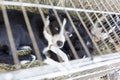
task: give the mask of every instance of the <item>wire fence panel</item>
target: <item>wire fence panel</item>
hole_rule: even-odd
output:
[[[31,1],[25,0],[1,0],[0,3],[0,68],[0,80],[31,80],[48,79],[52,80],[54,79],[59,80],[57,79],[76,80],[119,80],[119,67],[120,38],[120,20],[119,5],[120,1],[118,0],[60,0],[29,0]],[[29,68],[33,66],[35,68]],[[27,73],[24,76],[23,73]]]

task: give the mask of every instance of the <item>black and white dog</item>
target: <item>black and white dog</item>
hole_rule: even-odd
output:
[[[12,32],[15,44],[17,50],[22,46],[30,46],[32,49],[34,54],[34,50],[32,42],[30,38],[29,33],[27,29],[23,14],[21,11],[8,9],[7,12],[10,24],[10,25]],[[44,31],[44,26],[45,26],[40,15],[41,14],[30,13],[32,12],[27,12],[28,17],[34,34],[38,47],[42,56],[42,59],[46,61],[49,61],[47,62],[45,63],[51,64],[51,63],[55,61],[45,56],[47,55],[43,54],[46,52],[45,48],[48,47],[48,43],[49,43],[46,39],[44,35],[45,35],[43,31]],[[61,29],[57,21],[56,20],[55,16],[54,16],[52,11],[50,10],[48,15],[49,17],[48,22],[50,19],[50,21],[47,26],[49,25],[50,27],[50,29],[54,39],[53,38],[53,43],[57,45],[58,48],[54,47],[52,47],[60,51],[60,52],[62,51],[58,49],[63,47],[65,42],[65,38],[63,34],[64,26],[66,31],[71,33],[73,31],[69,29],[72,28],[71,25],[66,25],[70,23],[67,19],[68,18],[64,19],[66,18],[60,14],[58,14],[62,23],[63,21],[64,23],[63,27],[62,32],[61,31]],[[11,55],[12,53],[10,45],[8,39],[4,21],[2,11],[0,11],[0,52],[5,53],[7,53]],[[61,32],[62,33],[62,37],[64,38],[61,38]],[[49,60],[50,61],[52,62],[50,63]],[[63,51],[62,53],[64,54]],[[60,37],[58,37],[59,35]],[[60,39],[57,39],[58,38]]]
[[[59,12],[57,13],[62,21],[63,21],[64,18],[66,18],[68,22],[66,23],[65,30],[70,31],[68,32],[69,36],[70,40],[71,40],[74,47],[77,53],[79,58],[83,58],[85,55],[87,57],[88,56],[84,48],[83,47],[83,46],[79,40],[74,30],[73,29],[73,28],[67,16],[64,12]],[[93,51],[94,51],[92,42],[87,32],[83,26],[80,20],[79,20],[72,16],[70,16],[74,24],[82,38],[85,44],[88,49],[89,52],[91,56],[93,55]],[[62,51],[66,53],[69,57],[70,60],[75,59],[74,55],[71,50],[67,42],[66,41],[64,45],[61,49]],[[50,21],[52,21],[55,23],[50,25],[52,26],[53,24],[53,26],[58,25],[54,22],[58,20],[55,18],[55,13],[54,15],[52,11],[50,11],[51,15],[50,13],[51,18],[50,16]],[[54,28],[58,30],[61,28],[57,27],[58,28]],[[51,57],[53,58],[55,55],[50,54],[53,55]]]

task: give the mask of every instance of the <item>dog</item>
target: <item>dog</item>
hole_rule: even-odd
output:
[[[92,41],[89,36],[87,32],[80,21],[74,17],[72,15],[71,17],[72,19],[74,24],[78,31],[85,44],[88,49],[89,52],[91,56],[92,57],[94,50]],[[72,34],[72,38],[71,36],[70,39],[77,53],[78,57],[79,58],[88,57],[88,56],[82,44],[81,43],[81,42],[78,38],[75,32]],[[68,56],[70,60],[76,59],[75,58],[75,57],[70,48],[67,42],[66,42],[64,47],[61,49],[66,53],[67,53]]]
[[[59,49],[63,47],[65,40],[64,32],[64,28],[66,23],[66,19],[63,20],[63,24],[61,28],[61,30],[59,34],[56,34],[52,36],[53,35],[47,32],[47,28],[49,27],[49,20],[47,16],[45,27],[44,25],[44,29],[43,33],[45,37],[45,38],[48,42],[48,45],[43,51],[44,54],[51,50],[52,51],[57,55],[61,57],[65,62],[68,62],[69,61],[67,55],[62,51]]]
[[[9,9],[8,8],[7,12],[10,25],[10,27],[12,31],[13,36],[16,49],[19,50],[21,46],[30,46],[32,49],[32,53],[35,54],[35,53],[31,39],[29,35],[29,33],[27,29],[26,25],[22,11],[15,10]],[[44,26],[40,15],[38,14],[33,13],[29,12],[27,12],[28,16],[28,17],[30,21],[34,36],[35,36],[36,42],[38,46],[39,50],[41,54],[42,60],[45,60],[46,58],[46,57],[42,52],[46,45],[43,43],[39,36],[38,32],[37,28],[38,29],[35,25],[37,23],[33,21],[36,21],[36,19],[41,22],[39,22],[39,23],[43,24],[38,26],[42,27]],[[5,26],[6,26],[4,22],[2,11],[0,11],[0,51],[1,53],[5,53],[9,54],[12,59],[12,52],[9,42],[8,37]]]
[[[62,19],[66,18],[68,22],[66,24],[65,29],[69,31],[68,35],[69,35],[70,40],[71,40],[74,47],[76,51],[79,58],[88,57],[88,56],[82,45],[80,40],[78,38],[70,22],[69,21],[68,17],[67,16],[64,12],[59,12],[56,14],[58,14],[61,20],[64,20]],[[74,24],[82,38],[86,46],[91,54],[92,57],[94,50],[93,46],[92,41],[86,31],[81,23],[81,21],[80,21],[74,17],[70,15],[71,18]],[[64,46],[60,49],[65,53],[66,53],[69,58],[69,60],[71,60],[75,59],[75,57],[71,50],[69,45],[68,42],[65,41]],[[51,24],[53,23],[50,23],[51,26],[49,27],[54,26],[56,25],[57,26],[55,22],[54,21],[58,20],[55,18],[55,13],[54,15],[52,11],[50,12],[52,17],[51,16],[50,21],[52,21],[55,23]],[[53,54],[50,55],[51,57],[52,58],[56,61],[60,61],[58,60],[60,59],[56,58],[56,55],[50,51],[48,52]],[[59,28],[55,28],[58,29],[59,31]],[[52,31],[54,31],[53,28]]]
[[[10,27],[12,31],[13,36],[15,44],[15,46],[17,50],[20,49],[21,46],[30,46],[32,49],[32,53],[35,54],[35,53],[32,42],[30,38],[29,33],[26,26],[27,26],[25,22],[24,17],[22,11],[15,10],[9,9],[7,9],[8,19],[9,19]],[[40,14],[33,13],[31,12],[27,12],[28,18],[30,22],[31,27],[33,31],[33,33],[35,37],[37,44],[41,54],[42,60],[49,64],[53,64],[51,63],[55,61],[51,59],[45,55],[43,50],[48,46],[48,43],[44,36],[43,31],[45,25],[44,24],[40,15]],[[7,25],[5,25],[2,13],[2,11],[0,11],[0,30],[1,28],[0,33],[0,52],[10,54],[8,55],[12,55],[12,53],[11,49],[7,35],[7,33],[5,27]],[[52,26],[51,25],[53,26],[49,28],[52,30],[53,30],[55,31],[51,31],[53,35],[57,34],[58,32],[58,36],[60,31],[56,28],[59,28],[60,30],[60,28],[59,24],[54,24],[54,22],[59,23],[57,22],[56,21],[55,16],[50,16],[54,14],[51,14],[51,10],[49,14],[48,14],[50,22],[49,24],[51,24],[48,26]],[[56,44],[60,47],[62,47],[64,44],[65,40],[62,41],[64,42],[59,41],[55,41],[58,42],[54,44]],[[62,21],[64,18],[64,16],[61,16],[59,13],[59,15]],[[65,25],[65,30],[67,31],[66,27],[67,28],[70,26],[66,25]],[[66,21],[66,24],[70,23],[68,22],[70,21]],[[58,48],[54,47],[52,47],[57,49],[59,50]],[[55,40],[55,37],[54,38]]]

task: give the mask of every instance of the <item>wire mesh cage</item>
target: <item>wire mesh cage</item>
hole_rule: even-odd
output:
[[[120,58],[119,60],[120,42],[120,25],[119,0],[61,0],[6,0],[1,0],[0,3],[0,68],[0,80],[38,80],[43,79],[58,80],[119,80]]]

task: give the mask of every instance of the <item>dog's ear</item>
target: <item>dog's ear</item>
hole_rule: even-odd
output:
[[[49,18],[49,20],[52,21],[56,21],[56,17],[54,12],[53,9],[49,9],[49,14],[48,12]],[[57,12],[58,15],[61,20],[62,20],[62,22],[65,17],[67,20],[67,15],[65,13],[61,12]]]
[[[56,20],[56,19],[53,9],[49,9],[49,14],[48,12],[49,18],[49,20],[52,21]]]
[[[49,9],[49,16],[55,16],[53,9]]]

